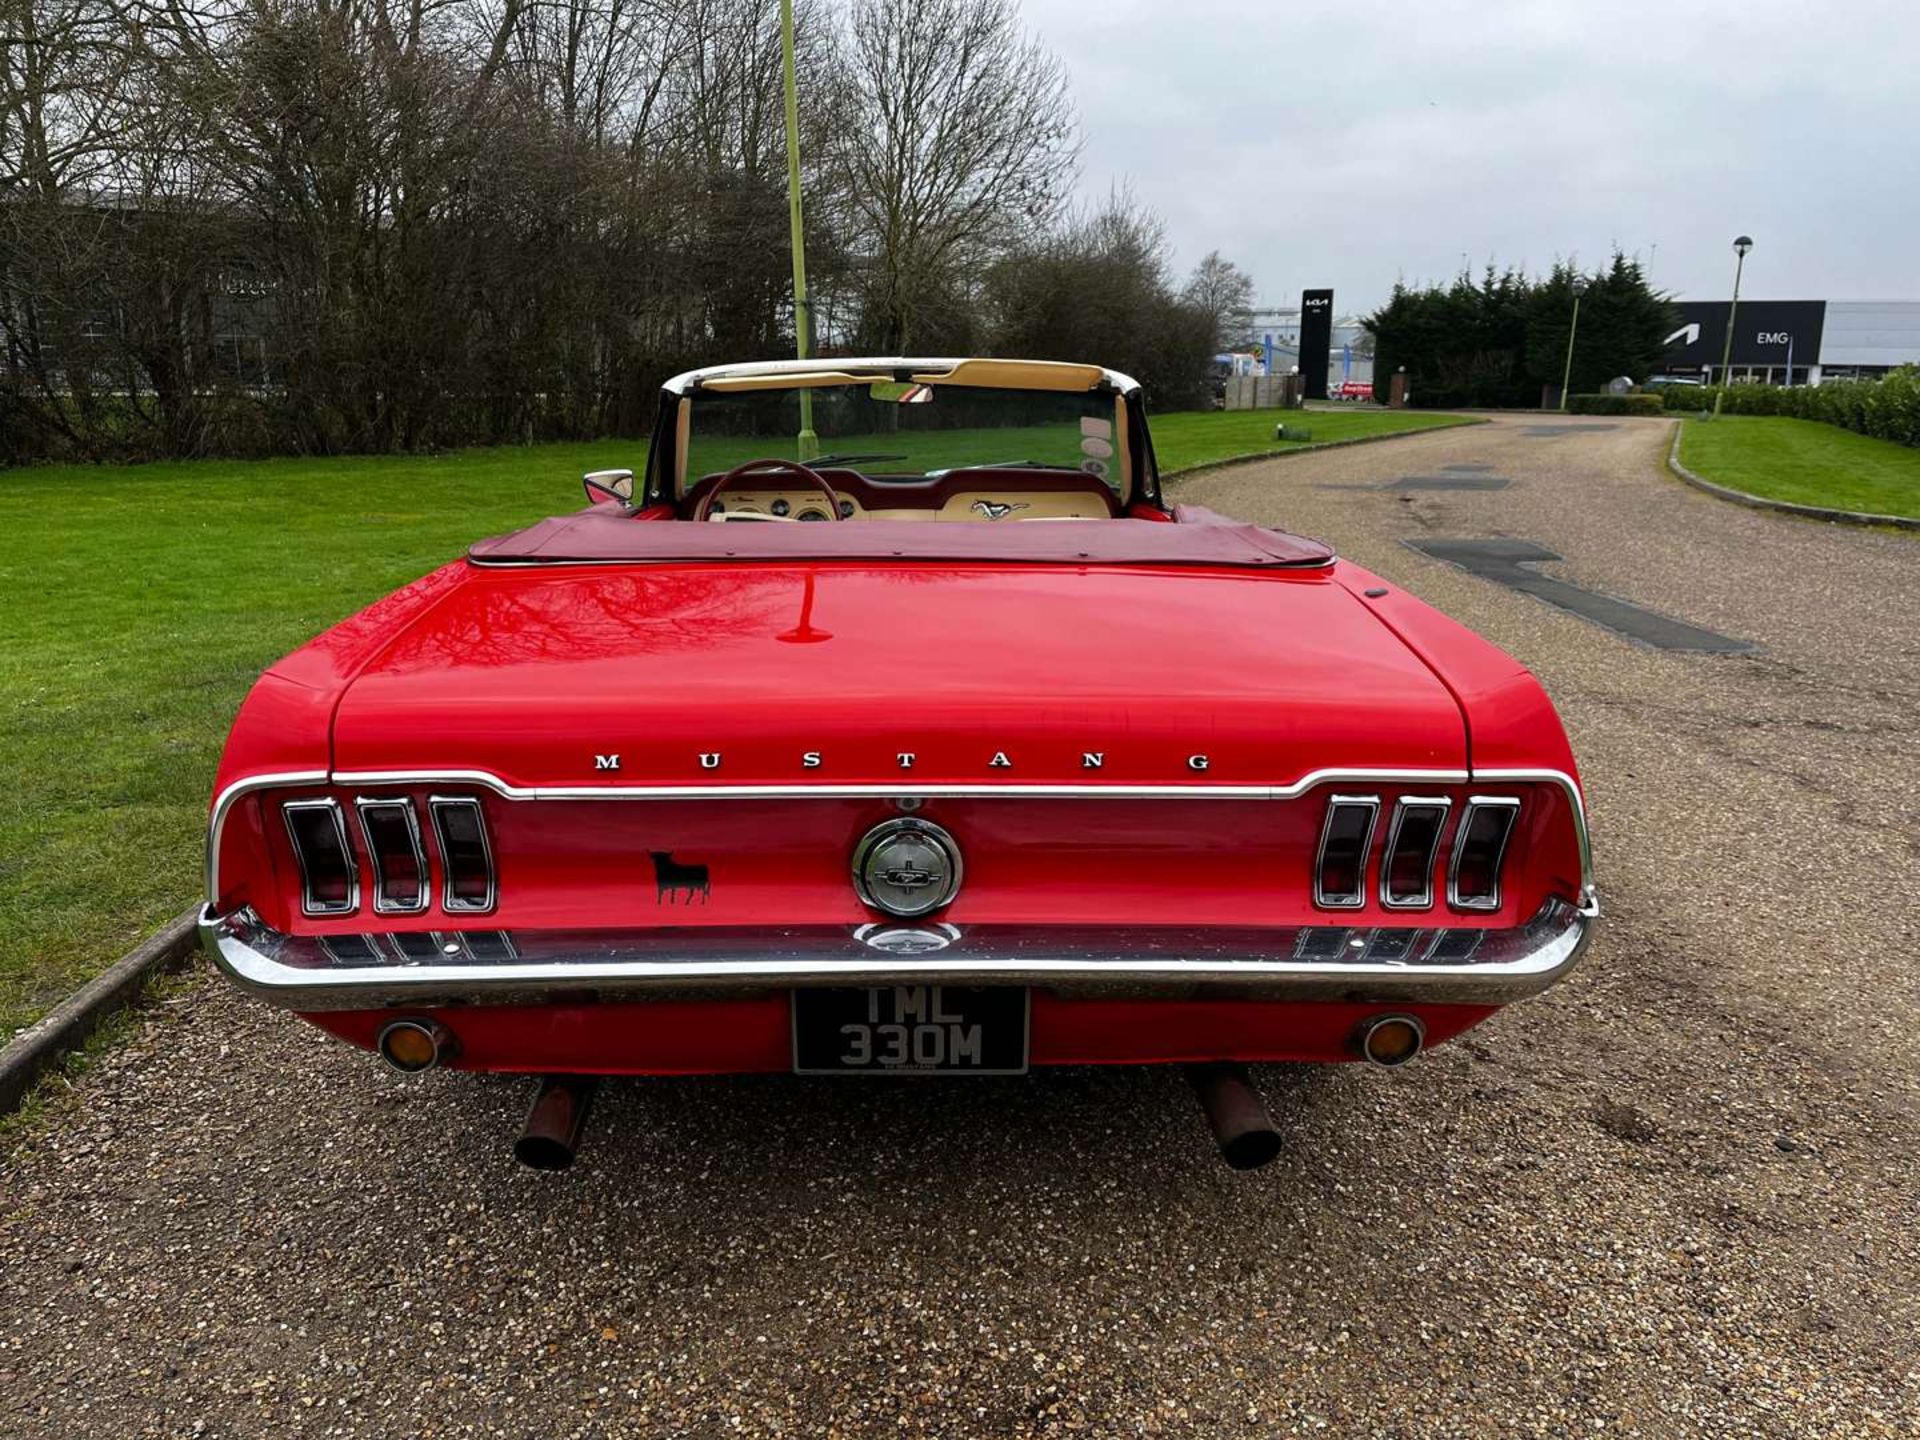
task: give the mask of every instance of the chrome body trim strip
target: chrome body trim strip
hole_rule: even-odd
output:
[[[1335,795],[1329,797],[1314,860],[1312,892],[1315,907],[1330,909],[1355,909],[1364,907],[1367,887],[1366,880],[1381,804],[1378,795]],[[1323,884],[1327,848],[1338,810],[1355,808],[1367,810],[1367,820],[1361,843],[1356,887],[1351,891],[1333,895],[1324,891]]]
[[[1450,797],[1401,795],[1397,799],[1381,858],[1379,877],[1379,899],[1384,908],[1397,910],[1430,909],[1434,903],[1434,861],[1444,834],[1452,802]],[[1439,817],[1420,869],[1425,881],[1424,890],[1397,896],[1392,888],[1392,864],[1403,823],[1410,810],[1439,810]]]
[[[1469,797],[1460,820],[1448,869],[1447,898],[1450,908],[1465,912],[1498,911],[1501,901],[1503,870],[1505,855],[1522,806],[1518,798],[1475,795]],[[1487,896],[1464,900],[1459,893],[1459,873],[1464,845],[1477,812],[1499,810],[1507,812],[1507,821],[1491,863],[1492,887]]]
[[[424,912],[429,906],[431,895],[431,878],[417,816],[410,797],[372,798],[361,796],[354,800],[373,878],[372,907],[377,914],[412,914]],[[369,813],[375,811],[397,811],[402,815],[418,877],[417,898],[412,904],[394,903],[387,898],[387,878],[381,854],[369,822]]]
[[[329,783],[329,772],[323,769],[263,773],[232,782],[215,797],[210,813],[207,850],[205,858],[205,879],[208,902],[217,904],[220,897],[218,885],[218,849],[227,819],[234,805],[248,794],[264,789]]]
[[[358,908],[360,899],[360,878],[358,858],[354,850],[341,805],[330,796],[284,801],[280,807],[282,818],[300,875],[302,891],[301,902],[303,914],[318,917],[351,914]],[[326,813],[331,820],[333,830],[341,851],[346,877],[346,896],[341,902],[323,902],[316,900],[308,855],[295,828],[294,815],[307,812]]]
[[[1588,817],[1580,787],[1570,775],[1559,770],[1516,768],[1484,768],[1473,770],[1471,777],[1472,782],[1549,783],[1559,785],[1565,796],[1574,816],[1582,880],[1581,913],[1596,918],[1601,912],[1594,881]]]
[[[1422,1003],[1500,1004],[1545,990],[1576,962],[1590,935],[1591,918],[1563,900],[1550,900],[1526,926],[1481,932],[1467,959],[1367,961],[1351,930],[1339,927],[1187,928],[912,925],[513,932],[510,958],[490,961],[451,957],[432,965],[391,961],[344,963],[316,938],[280,935],[246,909],[224,917],[202,911],[201,937],[215,963],[242,987],[278,1005],[304,1012],[463,1003],[582,1003],[598,998],[647,999],[775,990],[811,985],[954,984],[1036,985],[1065,993]]]
[[[1466,784],[1475,777],[1467,770],[1435,769],[1404,770],[1327,768],[1315,771],[1291,784],[1188,783],[1144,784],[960,782],[819,783],[535,786],[518,786],[482,770],[382,771],[335,771],[331,780],[342,786],[460,784],[480,785],[509,800],[663,800],[835,798],[986,798],[1287,800],[1328,782]]]
[[[442,909],[449,914],[483,914],[492,911],[496,904],[498,887],[497,872],[483,806],[473,797],[432,795],[427,799],[442,869]],[[456,895],[454,871],[445,826],[445,815],[457,810],[468,811],[473,814],[488,886],[483,900],[463,900]]]

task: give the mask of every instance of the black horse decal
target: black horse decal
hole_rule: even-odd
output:
[[[703,902],[711,898],[710,869],[705,865],[693,865],[676,862],[670,852],[650,851],[650,856],[656,873],[656,903],[677,903],[678,893],[684,889],[690,904],[697,895]]]

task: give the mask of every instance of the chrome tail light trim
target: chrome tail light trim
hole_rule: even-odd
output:
[[[519,786],[483,769],[307,770],[260,772],[233,779],[216,793],[208,823],[204,882],[210,904],[222,900],[221,853],[227,822],[241,802],[262,790],[331,784],[348,787],[457,785],[482,787],[505,802],[550,801],[668,802],[714,800],[880,798],[1108,799],[1112,800],[1175,799],[1288,802],[1332,784],[1488,785],[1543,784],[1556,787],[1571,810],[1579,852],[1580,884],[1577,902],[1581,915],[1595,919],[1601,911],[1595,886],[1589,820],[1579,784],[1572,774],[1557,769],[1508,767],[1456,769],[1349,767],[1319,767],[1291,781],[1246,785],[1096,785],[928,784],[631,786]]]
[[[495,906],[497,897],[497,874],[483,807],[479,800],[471,797],[448,797],[435,795],[428,800],[442,869],[442,909],[452,914],[473,914],[490,912]],[[478,845],[478,861],[484,881],[484,893],[480,895],[461,894],[462,882],[470,880],[469,861],[460,857],[459,850],[470,844]],[[472,836],[450,836],[449,828],[463,823],[463,817],[471,817]]]
[[[1381,859],[1379,892],[1381,904],[1388,909],[1431,909],[1435,899],[1435,861],[1452,804],[1451,797],[1402,795],[1396,801]],[[1395,889],[1394,874],[1401,851],[1403,835],[1410,819],[1432,825],[1423,845],[1417,846],[1407,867],[1420,879],[1420,888],[1403,890]]]
[[[281,807],[283,820],[301,877],[303,913],[309,916],[328,916],[350,914],[358,909],[360,898],[359,868],[341,806],[332,797],[286,801]],[[338,848],[344,887],[344,898],[339,900],[321,898],[316,889],[317,856],[308,854],[308,840],[302,836],[302,817],[322,814],[330,824],[327,828]]]
[[[1313,896],[1316,907],[1327,909],[1356,909],[1365,906],[1367,874],[1381,803],[1377,795],[1336,795],[1329,797],[1313,867]],[[1329,849],[1335,838],[1337,827],[1349,826],[1364,815],[1364,822],[1359,834],[1353,866],[1353,886],[1329,890],[1326,885],[1329,860]]]
[[[1518,818],[1521,802],[1516,797],[1475,796],[1469,798],[1457,830],[1448,874],[1448,904],[1454,909],[1464,911],[1494,911],[1500,908],[1505,854]],[[1499,826],[1488,866],[1490,885],[1487,891],[1463,894],[1460,888],[1460,870],[1476,827],[1485,816]]]
[[[411,799],[356,797],[355,804],[373,876],[373,911],[382,914],[413,914],[425,911],[429,907],[432,889],[430,873],[417,815]],[[389,897],[392,886],[387,854],[376,837],[375,816],[395,813],[401,817],[416,876],[414,899],[410,901],[397,901]]]

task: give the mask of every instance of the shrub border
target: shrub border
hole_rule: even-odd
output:
[[[1712,482],[1687,469],[1679,459],[1680,443],[1686,421],[1677,418],[1667,458],[1668,467],[1683,482],[1719,498],[1751,508],[1773,511],[1821,521],[1871,527],[1891,527],[1920,532],[1920,518],[1860,512],[1813,506],[1755,495]]]
[[[184,912],[19,1033],[0,1052],[0,1116],[12,1112],[24,1102],[38,1080],[70,1052],[80,1047],[106,1017],[137,1002],[151,977],[182,965],[197,948],[197,907]]]

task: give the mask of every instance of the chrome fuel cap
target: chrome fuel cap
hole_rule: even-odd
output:
[[[903,818],[886,821],[870,830],[857,845],[852,858],[853,881],[860,898],[868,905],[892,916],[911,917],[928,914],[949,904],[960,887],[963,866],[957,842],[942,827],[920,818]]]

